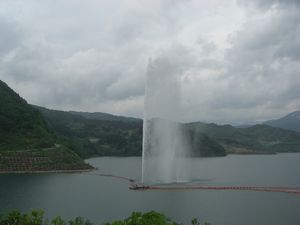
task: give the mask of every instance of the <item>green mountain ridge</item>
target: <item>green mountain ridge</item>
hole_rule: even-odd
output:
[[[120,116],[113,115],[108,113],[98,112],[85,112],[67,111],[72,114],[81,116],[87,119],[102,120],[116,121],[133,122],[141,122],[142,120],[142,119],[130,117]]]
[[[42,115],[40,112],[32,107],[22,98],[10,88],[2,81],[0,79],[0,150],[13,150],[23,148],[49,147],[54,144],[54,135],[50,132]]]
[[[127,120],[123,118],[120,121],[116,119],[121,117],[111,115],[112,120],[87,119],[80,113],[52,110],[43,107],[35,106],[43,115],[47,122],[49,127],[55,132],[62,141],[68,144],[68,146],[84,158],[95,156],[137,156],[141,155],[142,149],[142,124],[141,120]]]
[[[36,106],[44,116],[48,124],[61,139],[71,143],[71,148],[83,157],[102,156],[142,156],[142,137],[143,121],[139,119],[135,119],[123,117],[121,118],[117,116],[109,115],[112,120],[106,119],[87,119],[83,117],[83,113],[78,113],[62,111],[52,110]],[[190,130],[186,130],[184,123],[182,126],[190,140],[192,152],[191,151],[192,156],[225,156],[226,152],[224,148],[211,138],[204,134],[197,134]]]
[[[222,125],[222,126],[211,123],[212,124],[198,123],[188,123],[187,125],[189,128],[196,131],[196,132],[204,134],[211,138],[215,140],[221,145],[225,148],[227,153],[250,154],[271,154],[283,152],[300,152],[300,134],[296,132],[279,128],[272,127],[267,125],[255,125],[250,127],[242,128],[237,128],[230,125]]]
[[[57,135],[66,140],[71,140],[72,148],[79,154],[84,157],[97,156],[141,156],[142,152],[142,120],[123,120],[118,121],[116,116],[110,115],[113,120],[87,119],[79,114],[67,112],[45,109],[47,108],[37,107],[41,110],[49,125]],[[299,133],[265,125],[256,125],[244,128],[237,128],[230,125],[224,125],[208,124],[199,122],[195,122],[181,125],[191,145],[192,152],[192,156],[223,156],[228,153],[241,154],[273,154],[281,152],[300,152],[300,138]]]
[[[83,158],[98,156],[142,156],[142,129],[143,123],[141,119],[131,118],[103,113],[95,113],[68,111],[53,110],[38,106],[34,106],[30,105],[3,82],[1,82],[0,89],[0,98],[1,102],[0,115],[0,130],[1,134],[0,145],[0,151],[4,149],[35,148],[49,147],[56,143],[69,149],[75,152]],[[266,125],[257,125],[243,128],[239,128],[228,125],[220,125],[209,123],[193,122],[195,123],[180,124],[191,145],[192,152],[192,156],[223,156],[229,153],[242,154],[272,154],[280,152],[300,152],[300,138],[299,133]]]
[[[65,146],[57,142],[58,140],[55,134],[47,123],[40,111],[30,105],[22,98],[10,88],[9,88],[7,84],[0,80],[0,173],[15,172],[53,171],[82,170],[91,169],[92,167],[84,163],[84,161],[75,153]]]

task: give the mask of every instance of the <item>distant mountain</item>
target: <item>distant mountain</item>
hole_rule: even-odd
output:
[[[37,110],[32,107],[22,98],[10,88],[7,84],[0,80],[0,150],[6,150],[23,149],[37,147],[51,147],[54,143],[54,137],[48,128],[44,119],[41,113]]]
[[[129,117],[119,116],[114,115],[106,113],[98,112],[89,113],[91,112],[83,112],[69,111],[70,113],[75,115],[79,115],[87,119],[104,120],[114,121],[118,121],[133,122],[142,121],[142,119]]]
[[[95,119],[87,119],[80,113],[57,111],[39,107],[47,122],[49,127],[62,139],[67,140],[71,143],[71,148],[84,157],[97,156],[140,156],[142,153],[142,120],[130,120],[123,119],[118,121],[115,117],[113,120],[105,120]],[[265,125],[257,125],[244,128],[238,128],[228,125],[219,125],[196,122],[196,123],[181,124],[191,144],[193,156],[221,156],[227,153],[244,154],[273,154],[279,152],[300,152],[300,138],[299,133]]]
[[[41,107],[37,107],[44,116],[50,128],[62,139],[69,141],[71,144],[71,148],[83,157],[100,156],[142,156],[142,139],[143,121],[140,119],[114,116],[109,114],[95,113],[89,113],[67,112],[47,109]],[[225,149],[215,141],[204,134],[194,134],[193,131],[187,131],[192,144],[193,156],[222,156],[226,155]],[[103,119],[102,115],[106,115]]]
[[[180,144],[176,147],[181,147],[186,148],[187,152],[186,152],[189,156],[194,157],[203,157],[224,156],[226,155],[226,151],[224,147],[220,145],[217,141],[208,136],[204,133],[200,133],[195,129],[190,129],[187,124],[175,122],[170,120],[158,118],[153,118],[147,121],[147,127],[149,134],[153,133],[153,130],[157,130],[156,134],[151,135],[147,137],[147,144],[153,148],[154,145],[160,147],[166,144],[175,140],[182,140],[178,143],[185,143],[186,146],[180,146]],[[168,136],[167,132],[171,132],[174,136]],[[166,142],[162,138],[166,137]],[[180,134],[180,136],[176,135]],[[158,126],[159,128],[157,131]]]
[[[186,125],[191,129],[200,134],[204,134],[212,139],[216,141],[225,148],[227,153],[250,154],[268,154],[282,152],[300,152],[300,134],[296,132],[287,130],[281,128],[277,128],[266,125],[255,125],[250,127],[242,128],[237,128],[230,125],[226,125],[220,126],[215,124],[195,123],[190,123]]]
[[[130,118],[102,113],[70,112],[49,109],[37,106],[30,105],[3,82],[0,82],[0,150],[13,150],[39,148],[49,148],[54,150],[58,148],[53,149],[54,143],[58,145],[62,152],[66,148],[85,158],[93,156],[140,156],[142,153],[142,136],[143,124],[141,119]],[[193,152],[192,156],[222,156],[228,153],[245,154],[271,154],[279,152],[300,152],[300,134],[297,132],[269,126],[265,124],[241,128],[234,127],[229,125],[219,125],[196,122],[181,125],[191,144]],[[298,112],[289,115],[289,120],[298,118]]]
[[[300,111],[295,111],[279,119],[274,120],[270,120],[263,123],[273,127],[279,127],[281,128],[295,131],[300,132]]]
[[[119,117],[103,113],[82,113],[53,110],[35,106],[43,115],[46,120],[49,127],[61,140],[68,144],[68,146],[80,155],[85,158],[93,156],[137,156],[142,154],[142,120],[134,119],[123,117]],[[101,119],[101,115],[106,115],[102,121]],[[92,119],[85,117],[91,117]]]

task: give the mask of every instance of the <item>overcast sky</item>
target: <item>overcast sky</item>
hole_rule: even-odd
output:
[[[86,111],[98,111],[137,117],[143,117],[145,78],[149,59],[166,58],[181,75],[183,113],[182,118],[186,121],[201,121],[239,124],[279,117],[300,108],[300,0],[126,0],[0,0],[0,79],[7,83],[30,103],[55,109]]]

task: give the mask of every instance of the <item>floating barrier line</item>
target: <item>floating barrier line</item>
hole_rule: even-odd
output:
[[[135,180],[127,177],[121,176],[110,174],[88,174],[91,175],[98,176],[107,177],[111,177],[113,178],[125,180],[131,183],[135,183]]]
[[[111,174],[88,174],[90,175],[106,177],[108,177],[125,180],[129,182],[130,184],[129,189],[134,190],[151,190],[170,191],[175,190],[173,191],[188,190],[239,190],[250,191],[271,192],[277,192],[300,195],[300,187],[277,187],[255,186],[172,186],[146,185],[142,183],[138,182],[133,179],[124,176],[120,176]]]
[[[292,194],[296,194],[300,195],[300,189],[296,188],[285,188],[283,189],[279,187],[253,187],[233,186],[190,186],[172,187],[154,186],[144,186],[146,187],[142,187],[134,188],[136,187],[130,188],[134,190],[139,190],[139,189],[143,190],[147,189],[152,190],[160,190],[164,191],[179,190],[238,190],[251,191],[270,192],[279,192]]]

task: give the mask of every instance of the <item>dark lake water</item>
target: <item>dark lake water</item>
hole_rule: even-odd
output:
[[[0,213],[4,213],[14,209],[19,209],[23,211],[40,208],[47,212],[46,216],[50,218],[59,215],[66,219],[82,216],[97,224],[127,217],[133,211],[145,211],[156,210],[179,222],[186,224],[193,218],[197,217],[202,222],[207,221],[214,225],[300,225],[300,195],[295,195],[283,193],[256,192],[246,191],[205,191],[201,190],[185,191],[132,191],[128,189],[128,182],[120,180],[92,175],[98,173],[107,173],[127,176],[139,180],[141,175],[141,157],[119,158],[106,157],[89,159],[89,163],[95,166],[100,170],[87,173],[65,174],[20,174],[0,175]],[[202,158],[192,159],[188,166],[193,170],[192,177],[203,185],[237,185],[260,186],[283,186],[300,187],[300,154],[261,155],[231,155],[219,158]]]

